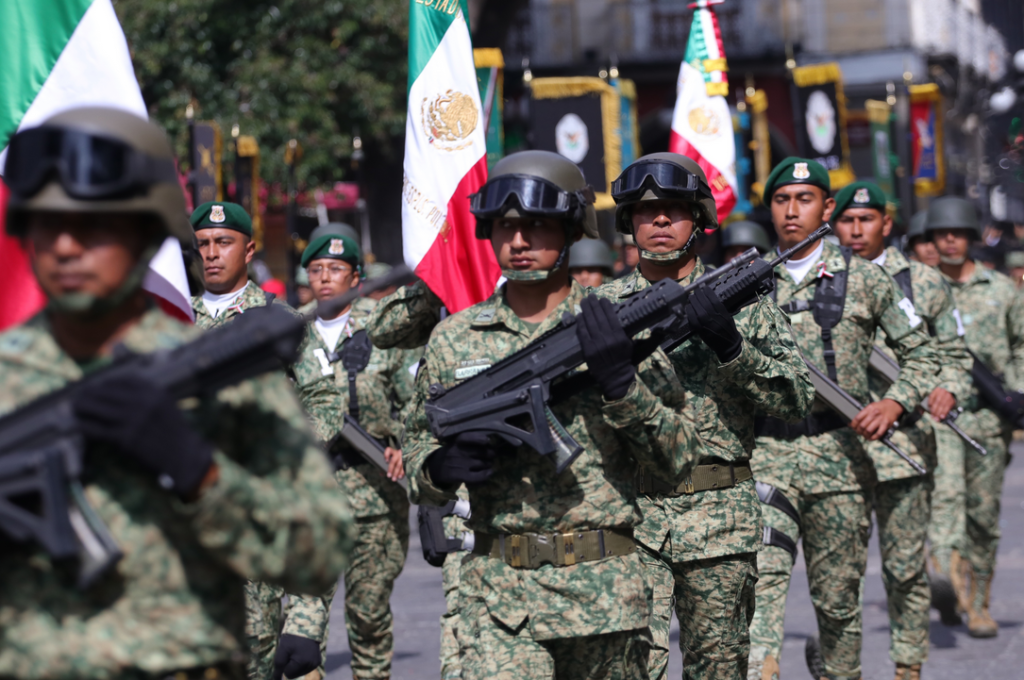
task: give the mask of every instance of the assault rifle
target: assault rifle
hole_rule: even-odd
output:
[[[345,412],[342,428],[327,446],[329,452],[336,441],[343,440],[366,460],[375,466],[386,475],[389,468],[384,455],[386,446],[369,433],[349,414]],[[407,479],[403,478],[395,481],[408,493],[408,484]]]
[[[514,447],[526,443],[540,455],[553,455],[557,472],[561,473],[583,450],[556,419],[549,406],[550,402],[576,390],[590,377],[585,373],[561,379],[585,362],[574,326],[577,318],[566,313],[557,327],[538,338],[529,345],[464,382],[449,388],[437,383],[430,386],[425,411],[432,433],[439,439],[451,438],[465,432],[485,432],[497,434]],[[709,271],[687,286],[681,286],[673,279],[664,279],[636,294],[616,306],[616,313],[626,333],[631,337],[651,328],[651,338],[635,343],[632,361],[637,365],[660,346],[669,352],[695,333],[686,320],[685,309],[690,293],[701,286],[712,286],[729,312],[734,314],[770,292],[774,285],[773,269],[832,231],[827,224],[771,262],[761,259],[753,247],[719,268]],[[559,381],[571,384],[573,389],[560,389]]]
[[[804,361],[809,371],[811,380],[818,398],[849,423],[863,410],[863,405],[805,358]],[[890,427],[886,433],[879,441],[898,455],[922,476],[927,474],[927,470],[891,441],[891,437],[896,429],[895,425]]]
[[[873,350],[868,364],[881,377],[891,385],[899,378],[900,366],[877,346]],[[962,407],[958,407],[950,411],[944,419],[938,421],[947,426],[965,442],[982,455],[987,455],[987,450],[980,444],[968,435],[957,425],[956,420],[963,411]],[[921,403],[921,408],[926,412],[930,413],[928,406],[928,398]]]
[[[86,501],[80,479],[84,466],[85,442],[73,412],[74,397],[87,385],[117,375],[132,374],[171,394],[177,400],[213,394],[223,388],[294,363],[309,320],[281,306],[269,305],[248,311],[230,323],[207,332],[185,345],[148,354],[135,354],[119,346],[109,366],[63,388],[35,400],[0,419],[0,532],[16,542],[35,541],[55,559],[78,558],[78,587],[86,588],[121,557],[121,552],[105,525]],[[399,267],[383,277],[318,306],[317,313],[330,318],[361,295],[392,285],[401,285],[413,277],[407,268]]]
[[[1024,395],[1018,392],[1013,392],[1006,389],[1000,377],[995,374],[972,350],[968,350],[973,360],[971,374],[976,388],[984,401],[1003,418],[1015,424],[1017,429],[1024,429]]]

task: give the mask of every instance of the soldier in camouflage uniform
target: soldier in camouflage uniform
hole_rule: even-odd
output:
[[[758,223],[747,221],[737,221],[728,224],[723,230],[720,244],[723,251],[723,259],[727,261],[741,254],[750,247],[755,247],[762,256],[772,248],[766,230]]]
[[[960,420],[963,429],[989,451],[985,457],[962,445],[949,458],[941,460],[937,485],[943,489],[943,502],[964,498],[962,515],[954,508],[936,514],[931,533],[933,549],[941,554],[960,548],[969,580],[969,591],[960,593],[963,607],[968,613],[968,632],[974,637],[994,637],[999,627],[989,614],[989,597],[1000,533],[999,520],[1002,481],[1009,456],[1008,447],[1014,425],[977,400]],[[974,207],[964,199],[946,196],[929,205],[926,231],[932,236],[940,256],[939,270],[950,285],[966,331],[966,343],[980,361],[1000,377],[1012,396],[1024,387],[1024,299],[1008,277],[983,267],[968,257],[971,242],[982,237]],[[948,543],[958,538],[963,542],[959,545]],[[946,565],[953,573],[955,565]]]
[[[690,305],[699,333],[669,354],[686,394],[686,406],[697,414],[702,449],[700,464],[679,487],[659,480],[657,469],[638,472],[641,511],[645,517],[637,532],[650,589],[653,648],[648,669],[652,678],[662,678],[667,668],[673,602],[680,625],[679,645],[684,655],[684,677],[745,680],[750,649],[749,634],[757,575],[756,556],[762,540],[760,505],[748,463],[754,446],[754,415],[758,410],[791,421],[807,414],[815,393],[782,313],[770,298],[764,298],[732,317],[709,291],[701,294],[709,299],[717,330]],[[620,232],[632,234],[641,254],[638,269],[598,291],[618,301],[667,277],[687,285],[707,271],[693,248],[696,234],[710,232],[718,227],[715,204],[702,169],[689,158],[667,152],[643,157],[627,168],[612,189],[618,205],[615,224]],[[686,190],[695,177],[698,191]]]
[[[939,366],[924,325],[885,271],[824,240],[795,254],[792,260],[776,269],[775,284],[778,305],[790,314],[794,336],[805,359],[819,368],[862,403],[868,403],[867,364],[879,328],[885,331],[885,343],[893,349],[903,369],[882,400],[868,404],[850,424],[818,402],[807,419],[790,425],[765,416],[757,425],[757,455],[751,460],[756,480],[771,485],[790,501],[792,516],[770,503],[764,509],[764,524],[796,541],[801,535],[812,599],[818,620],[825,678],[860,678],[861,623],[860,588],[865,571],[870,520],[870,492],[874,482],[871,462],[858,435],[878,440],[902,414],[913,410],[933,387]],[[795,245],[830,217],[834,206],[827,171],[815,161],[790,157],[775,168],[767,180],[763,201],[771,207],[780,249]],[[751,677],[770,678],[777,674],[788,585],[796,554],[795,543],[787,550],[774,542],[759,553],[756,609],[751,632]],[[845,283],[845,299],[836,302],[835,278]],[[817,320],[833,316],[830,332],[826,335]]]
[[[884,247],[892,228],[892,219],[887,215],[885,194],[870,182],[855,182],[837,193],[834,223],[841,244],[852,249],[855,254],[880,266],[892,277],[924,321],[940,355],[942,369],[927,400],[932,418],[924,418],[920,408],[905,418],[892,438],[895,444],[930,471],[936,468],[935,427],[951,432],[948,427],[932,424],[932,419],[940,420],[971,393],[968,377],[971,362],[959,330],[963,329],[949,287],[936,270],[918,262],[909,262],[896,247]],[[930,591],[925,561],[932,475],[922,477],[887,447],[875,441],[866,446],[876,474],[873,501],[878,524],[891,633],[890,655],[896,666],[896,680],[917,680],[928,653]],[[873,400],[880,399],[889,385],[873,370],[868,377]],[[884,330],[879,329],[876,344],[881,349],[884,344]],[[948,598],[945,608],[955,612],[955,599]],[[882,349],[894,358],[891,349]]]
[[[209,202],[196,208],[190,219],[195,232],[204,269],[205,293],[191,298],[196,326],[206,329],[222,326],[247,310],[273,303],[287,306],[284,302],[265,292],[248,279],[247,267],[255,252],[251,220],[241,205],[225,202]],[[320,597],[294,594],[289,596],[290,615],[281,630],[283,590],[274,584],[252,582],[246,585],[247,631],[251,652],[248,670],[249,680],[267,680],[273,672],[278,649],[279,632],[285,646],[282,651],[301,659],[302,674],[312,671],[319,665],[319,640],[326,625]],[[331,387],[325,381],[320,388],[327,390]],[[308,336],[303,346],[311,342]]]
[[[450,387],[504,358],[557,325],[564,314],[577,314],[577,331],[594,383],[551,406],[554,415],[583,448],[578,458],[559,476],[554,461],[525,446],[515,447],[472,432],[441,443],[433,437],[421,407],[412,411],[407,425],[404,455],[415,501],[446,503],[460,483],[467,484],[473,512],[468,524],[475,532],[474,552],[461,563],[459,641],[463,678],[482,678],[645,678],[650,641],[644,574],[632,533],[641,518],[632,481],[637,463],[662,471],[677,483],[692,462],[697,441],[692,422],[678,414],[684,395],[669,361],[660,350],[634,370],[629,361],[632,346],[607,301],[585,296],[584,289],[568,277],[566,257],[571,243],[583,233],[597,236],[592,194],[576,165],[554,153],[528,150],[501,160],[474,201],[478,238],[490,238],[507,283],[490,299],[443,320],[433,332],[417,380],[417,402],[425,401],[432,383]]]
[[[359,531],[350,566],[344,573],[346,627],[352,656],[351,667],[354,679],[390,678],[393,645],[393,619],[389,603],[394,584],[404,565],[409,541],[409,503],[404,489],[395,482],[403,477],[400,451],[394,448],[401,436],[400,425],[391,412],[410,400],[414,386],[404,351],[371,349],[366,367],[355,374],[356,400],[352,401],[351,383],[343,361],[346,352],[372,348],[364,330],[376,302],[362,297],[333,319],[318,318],[310,324],[310,342],[293,368],[300,400],[305,404],[307,388],[314,389],[325,376],[336,383],[338,401],[331,410],[312,409],[317,430],[325,441],[333,439],[342,428],[344,413],[352,415],[372,436],[389,444],[384,456],[393,464],[393,480],[341,440],[336,440],[328,454],[336,461],[336,477],[357,518]],[[318,303],[340,296],[358,283],[360,275],[360,250],[349,237],[327,234],[311,242],[302,256]],[[324,618],[328,618],[334,589],[324,599]],[[326,654],[327,629],[320,639]]]
[[[569,268],[570,274],[581,286],[596,288],[614,279],[613,271],[614,265],[611,250],[603,240],[585,238],[578,241],[571,246],[569,256]]]
[[[0,676],[24,678],[240,678],[245,664],[244,583],[248,578],[303,592],[326,590],[342,567],[351,536],[351,517],[284,375],[273,373],[229,387],[186,407],[155,386],[127,376],[101,379],[82,389],[73,405],[86,442],[86,467],[81,479],[86,497],[124,554],[118,563],[85,591],[74,588],[74,564],[55,561],[33,545],[5,543],[0,552]],[[115,343],[139,353],[170,349],[196,338],[200,331],[175,320],[148,303],[141,287],[148,263],[169,234],[188,245],[192,238],[168,140],[157,126],[117,109],[91,108],[67,111],[48,120],[43,129],[22,131],[12,142],[6,168],[12,193],[7,222],[8,234],[29,239],[33,267],[50,301],[44,313],[0,335],[0,413],[6,413],[106,366]],[[153,168],[147,176],[112,176],[107,159],[117,156],[127,168]],[[63,148],[76,151],[74,176],[56,172]],[[82,149],[95,150],[105,162],[94,165]]]

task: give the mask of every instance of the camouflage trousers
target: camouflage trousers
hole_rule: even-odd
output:
[[[490,615],[484,600],[463,598],[460,604],[459,642],[461,646],[462,677],[468,680],[621,680],[649,680],[646,664],[651,645],[651,634],[648,628],[579,637],[537,641],[532,638],[526,623],[516,629],[510,629]]]
[[[928,536],[932,554],[938,558],[948,573],[949,554],[954,550],[962,553],[966,543],[966,499],[965,456],[969,453],[963,441],[947,427],[935,426],[935,434],[938,464],[933,471],[934,486]]]
[[[281,625],[281,603],[284,592],[281,588],[263,583],[248,581],[245,586],[246,612],[246,623],[245,630],[249,655],[246,672],[249,680],[270,680],[273,674],[275,653]]]
[[[343,575],[345,590],[345,623],[350,650],[352,655],[350,666],[354,680],[390,678],[393,652],[393,617],[389,602],[395,581],[401,573],[407,557],[410,531],[407,506],[403,506],[406,512],[393,512],[386,515],[357,518],[358,532],[348,567]],[[326,642],[329,637],[329,626],[321,645],[322,664],[326,664]],[[336,586],[325,598],[329,611],[336,591]],[[325,668],[321,666],[321,676],[326,677]]]
[[[673,605],[680,624],[679,646],[683,654],[683,677],[696,680],[746,680],[750,645],[749,628],[754,612],[754,594],[757,577],[756,554],[734,555],[710,559],[671,563],[643,548],[640,553],[646,574],[651,614],[650,623],[652,647],[648,660],[648,671],[651,678],[659,679],[665,676],[669,660],[670,628]]]
[[[771,506],[763,506],[764,523],[780,530],[795,540],[802,538],[805,563],[807,568],[811,599],[815,609],[825,670],[834,678],[859,678],[862,640],[861,582],[866,570],[867,546],[870,529],[869,503],[864,492],[842,492],[804,495],[793,489],[780,489],[798,510],[802,521],[799,527],[789,516]],[[774,546],[766,546],[757,557],[758,575],[755,610],[751,627],[751,664],[760,667],[766,654],[780,660],[785,609],[794,559],[787,551]]]
[[[441,680],[454,680],[462,677],[462,669],[460,661],[458,632],[460,616],[459,609],[459,588],[461,563],[465,553],[449,554],[442,566],[442,582],[446,603],[446,611],[440,618],[441,630],[440,661],[441,669]],[[464,520],[456,516],[449,516],[444,519],[445,536],[459,536],[465,528]]]
[[[927,575],[925,545],[928,526],[931,480],[929,476],[894,480],[878,483],[874,491],[874,506],[877,520],[882,558],[882,575],[886,593],[891,632],[890,657],[894,662],[910,665],[922,663],[928,659],[930,591]]]

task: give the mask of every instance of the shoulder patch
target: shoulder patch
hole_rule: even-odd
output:
[[[481,311],[474,320],[474,323],[484,323],[489,322],[493,320],[496,314],[496,310],[494,307],[490,307]]]
[[[0,340],[0,351],[12,353],[21,353],[30,347],[33,341],[33,335],[20,328],[19,330],[14,330],[4,335]]]
[[[488,369],[492,364],[490,359],[482,359],[461,360],[458,368],[456,368],[454,376],[456,380],[461,380],[470,378]]]
[[[897,304],[907,317],[911,328],[916,328],[923,320],[917,315],[916,310],[912,301],[905,297],[903,297]]]

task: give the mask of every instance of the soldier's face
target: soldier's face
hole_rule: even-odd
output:
[[[933,232],[933,238],[941,262],[953,264],[962,264],[968,256],[972,238],[971,231],[964,229],[938,229]]]
[[[771,197],[771,208],[773,223],[783,248],[794,245],[806,238],[824,222],[829,221],[836,202],[826,194],[823,189],[813,185],[794,184],[781,187]]]
[[[921,263],[931,267],[937,267],[940,261],[938,251],[934,242],[921,237],[915,237],[910,244],[911,257]]]
[[[849,247],[859,256],[868,259],[873,259],[879,256],[884,249],[885,239],[891,233],[892,219],[875,208],[847,208],[833,223],[837,235],[842,245]]]
[[[332,258],[321,258],[310,261],[307,270],[310,282],[315,297],[319,302],[332,299],[347,292],[358,283],[358,275],[355,268],[349,263]]]
[[[33,268],[41,288],[50,298],[79,293],[88,294],[103,299],[114,293],[126,281],[142,255],[153,227],[141,221],[138,216],[118,214],[60,213],[34,213],[29,217],[26,243]]]
[[[693,213],[688,205],[677,201],[643,201],[635,205],[632,210],[632,220],[634,237],[638,247],[652,253],[669,253],[683,248],[693,233],[694,227]]]
[[[588,287],[596,287],[601,286],[604,280],[605,272],[599,268],[585,267],[575,267],[570,269],[570,274],[581,286]]]
[[[207,228],[196,232],[199,252],[202,258],[204,271],[205,287],[214,294],[226,294],[240,289],[247,283],[247,266],[255,253],[255,244],[249,237],[235,230],[216,228]]]
[[[491,242],[497,259],[501,268],[519,271],[540,271],[552,269],[566,244],[565,231],[561,220],[555,218],[508,217],[495,220],[492,227]]]

